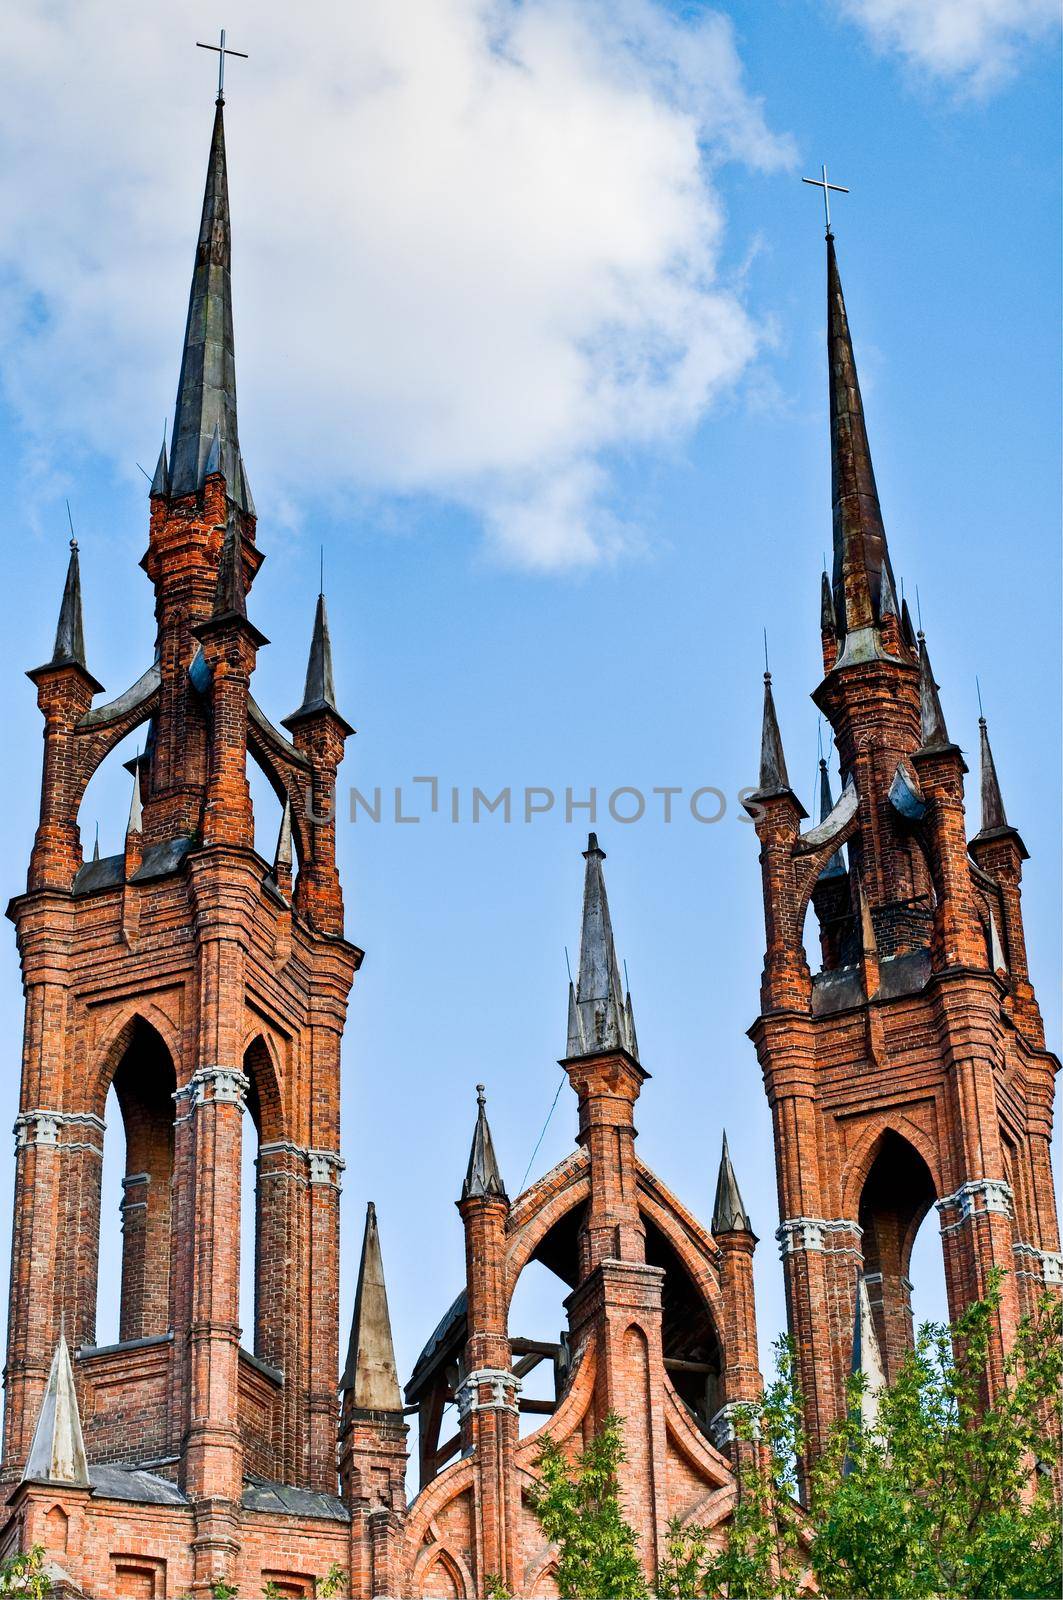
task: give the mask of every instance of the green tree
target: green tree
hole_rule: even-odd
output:
[[[28,1600],[41,1600],[50,1593],[51,1587],[50,1579],[44,1569],[45,1549],[39,1545],[31,1548],[29,1552],[11,1557],[0,1563],[0,1596],[13,1596],[24,1597]]]
[[[532,1496],[532,1505],[545,1535],[557,1549],[556,1583],[564,1600],[648,1600],[648,1591],[638,1552],[638,1535],[625,1520],[620,1502],[618,1470],[625,1458],[620,1418],[612,1412],[606,1416],[600,1430],[573,1462],[555,1441],[546,1440],[536,1461],[540,1480]]]
[[[925,1324],[892,1385],[881,1392],[874,1426],[861,1427],[862,1376],[851,1380],[849,1411],[810,1473],[808,1510],[796,1507],[794,1465],[804,1446],[791,1348],[780,1340],[778,1378],[741,1419],[736,1505],[719,1551],[712,1551],[709,1530],[673,1525],[656,1587],[660,1597],[794,1596],[811,1575],[820,1594],[860,1600],[1031,1600],[1060,1593],[1063,1566],[1059,1511],[1053,1496],[1052,1471],[1058,1461],[1063,1315],[1059,1299],[1049,1294],[1020,1326],[998,1393],[986,1403],[991,1324],[1000,1302],[999,1280],[951,1326]]]

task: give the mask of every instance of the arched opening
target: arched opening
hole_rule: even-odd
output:
[[[671,1243],[654,1222],[644,1216],[646,1231],[646,1257],[649,1264],[665,1268],[665,1277],[662,1295],[662,1342],[665,1368],[679,1397],[703,1432],[710,1437],[710,1423],[722,1404],[722,1358],[715,1326],[703,1295]]]
[[[567,1315],[563,1303],[571,1287],[540,1260],[532,1260],[520,1275],[510,1306],[509,1321],[514,1373],[521,1380],[519,1431],[522,1436],[541,1426],[544,1418],[553,1413],[564,1387],[568,1364]]]
[[[241,1237],[239,1299],[239,1317],[242,1343],[255,1354],[259,1354],[258,1299],[259,1213],[260,1204],[259,1183],[259,1148],[261,1141],[261,1108],[255,1077],[245,1057],[244,1070],[249,1079],[241,1142]]]
[[[171,1323],[170,1276],[176,1073],[172,1059],[158,1032],[139,1016],[125,1029],[118,1046],[119,1056],[108,1093],[101,1193],[99,1267],[97,1279],[97,1343],[132,1340],[166,1333]],[[109,1220],[117,1209],[121,1220],[120,1276],[115,1294],[118,1251],[111,1245],[116,1233]]]
[[[298,1153],[283,1136],[278,1078],[273,1056],[261,1035],[246,1048],[242,1067],[248,1082],[241,1145],[241,1234],[239,1314],[244,1347],[268,1365],[283,1370],[293,1290],[289,1263],[297,1257],[300,1219],[296,1195],[302,1192],[294,1180],[306,1177],[302,1170],[297,1170]]]
[[[251,797],[255,849],[267,862],[274,863],[283,810],[283,806],[268,776],[250,751],[247,756],[246,773]]]
[[[865,1280],[887,1375],[892,1380],[914,1340],[911,1267],[914,1242],[923,1220],[931,1212],[936,1195],[932,1176],[924,1159],[906,1139],[890,1129],[881,1139],[863,1186],[858,1219],[861,1226]]]
[[[84,863],[89,865],[98,849],[101,861],[123,857],[132,795],[132,774],[129,765],[139,756],[143,762],[149,752],[151,724],[147,728],[141,726],[122,739],[100,764],[88,782],[79,807],[78,816]]]

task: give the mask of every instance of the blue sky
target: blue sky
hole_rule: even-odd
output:
[[[515,1192],[555,1095],[565,1034],[565,945],[575,960],[587,813],[467,822],[472,787],[598,791],[608,887],[650,1080],[639,1105],[640,1154],[706,1220],[724,1125],[760,1244],[757,1303],[765,1346],[784,1323],[770,1121],[751,1044],[763,942],[756,844],[732,797],[755,777],[765,627],[791,777],[808,802],[817,755],[818,578],[830,524],[820,197],[799,182],[823,162],[853,191],[834,206],[838,246],[894,567],[920,601],[951,734],[975,752],[978,674],[1009,815],[1030,847],[1025,900],[1030,957],[1053,1041],[1059,1037],[1058,74],[1050,6],[940,0],[764,0],[725,7],[419,1],[408,8],[366,4],[355,22],[306,5],[297,24],[274,4],[229,6],[229,39],[252,56],[229,67],[228,124],[241,434],[267,558],[250,609],[272,644],[261,654],[254,693],[276,719],[298,704],[323,543],[341,707],[359,730],[341,774],[345,785],[396,787],[425,812],[414,775],[438,775],[444,806],[414,826],[360,820],[339,830],[349,936],[366,949],[344,1043],[344,1318],[349,1315],[365,1199],[376,1200],[401,1368],[407,1370],[463,1276],[458,1195],[482,1079],[505,1178]],[[191,45],[216,33],[218,16],[195,3],[175,18],[91,5],[25,8],[12,40],[18,78],[2,114],[5,212],[18,219],[0,255],[1,470],[8,516],[0,578],[9,599],[3,701],[9,756],[5,893],[20,891],[36,817],[40,728],[25,670],[49,652],[65,562],[67,495],[81,539],[89,665],[115,694],[152,658],[151,594],[137,563],[147,538],[146,483],[173,397],[211,114],[211,65]],[[701,827],[682,809],[623,826],[603,806],[614,788],[716,785],[732,800],[720,823]],[[22,1000],[12,937],[0,949],[8,1120],[16,1111]],[[93,784],[81,821],[116,850],[127,810],[126,774],[108,770]],[[538,1281],[519,1291],[515,1332],[557,1335],[562,1290]],[[576,1106],[564,1088],[531,1171],[535,1177],[572,1147]],[[941,1310],[930,1229],[919,1238],[917,1307]],[[113,1333],[117,1212],[108,1218],[100,1334]],[[462,821],[449,822],[450,787],[462,792]]]

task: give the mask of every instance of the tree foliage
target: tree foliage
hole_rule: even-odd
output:
[[[719,1549],[713,1549],[709,1530],[673,1524],[656,1588],[661,1597],[785,1597],[816,1590],[820,1595],[885,1600],[1031,1600],[1060,1593],[1063,1570],[1059,1510],[1053,1496],[1052,1469],[1058,1466],[1063,1319],[1059,1299],[1047,1294],[1033,1315],[1023,1321],[992,1403],[986,1401],[991,1327],[1001,1300],[996,1281],[984,1299],[971,1305],[953,1326],[926,1324],[892,1385],[881,1392],[874,1426],[861,1427],[862,1376],[851,1380],[848,1412],[809,1474],[807,1511],[796,1507],[794,1463],[803,1453],[800,1404],[790,1343],[780,1340],[778,1375],[760,1403],[747,1409],[741,1420],[736,1504]]]
[[[572,1461],[557,1443],[547,1439],[536,1460],[540,1479],[531,1501],[543,1531],[557,1549],[556,1583],[565,1600],[647,1600],[648,1590],[638,1552],[638,1536],[625,1519],[620,1502],[619,1467],[625,1458],[620,1417],[611,1412],[583,1451]]]

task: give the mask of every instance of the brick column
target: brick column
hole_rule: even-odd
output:
[[[506,1318],[505,1230],[510,1201],[503,1195],[471,1196],[457,1203],[465,1228],[468,1323],[464,1376],[457,1393],[463,1448],[474,1452],[474,1535],[475,1575],[481,1592],[495,1576],[512,1592],[519,1581],[520,1494],[515,1462],[518,1433],[518,1380],[513,1376]]]
[[[762,1392],[763,1384],[760,1371],[753,1275],[753,1260],[757,1239],[750,1230],[734,1230],[721,1233],[714,1238],[720,1254],[719,1269],[722,1299],[729,1313],[723,1352],[724,1362],[722,1375],[723,1405],[712,1421],[715,1443],[735,1460],[739,1447],[732,1419],[736,1408],[755,1401]]]

